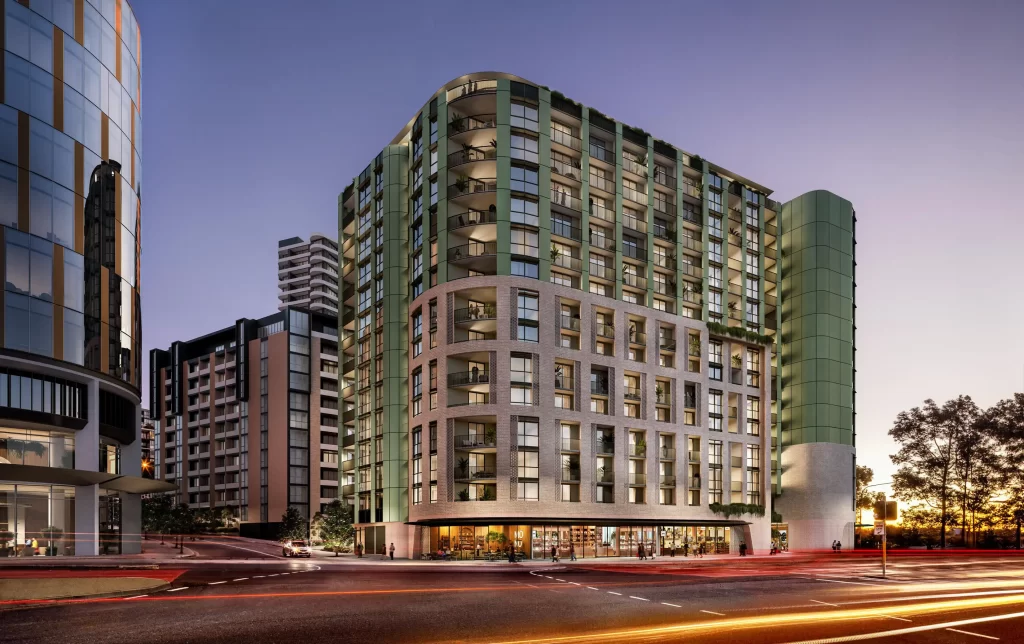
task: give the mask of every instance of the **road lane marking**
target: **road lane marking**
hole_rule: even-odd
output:
[[[953,627],[1012,619],[1024,618],[1024,612],[1013,613],[975,618],[950,622],[903,628],[889,631],[883,631],[854,635],[833,637],[825,639],[807,640],[790,643],[794,644],[835,644],[884,638],[942,629],[953,630]],[[983,636],[987,638],[992,636]]]
[[[574,585],[580,586],[582,584],[580,584],[576,582],[568,582]]]
[[[881,584],[875,584],[863,582],[855,582],[843,580],[838,580],[829,578],[819,577],[812,577],[812,579],[819,581],[825,582],[838,583],[842,583],[856,585],[881,586]]]
[[[954,628],[946,628],[945,630],[963,634],[991,640],[1000,640],[1000,638],[992,636],[986,635],[958,629]]]
[[[279,576],[279,574],[271,574],[267,575],[267,577],[270,577]]]
[[[640,597],[634,596],[630,596],[630,598],[639,600],[644,601],[649,601],[651,600]]]
[[[256,575],[251,578],[255,579],[260,578],[264,578],[264,576],[262,575]]]
[[[132,599],[134,599],[141,598],[149,596],[145,594],[141,595],[125,598],[129,600]]]
[[[565,583],[565,580],[561,579],[555,578],[555,582],[556,581],[560,582]]]
[[[598,588],[592,587],[586,587],[589,589],[594,590],[598,590]]]
[[[225,581],[219,581],[217,582],[211,582],[207,585],[214,585],[223,584],[227,582]]]
[[[906,618],[898,617],[890,615],[881,615],[884,617],[900,621],[908,622],[912,622],[912,620]]]
[[[673,607],[678,608],[683,608],[679,605],[673,604],[665,602],[660,602],[664,605]]]
[[[232,580],[236,582],[246,580],[250,579],[248,578],[239,578],[237,579]]]
[[[606,591],[610,594],[617,595],[617,596],[621,596],[621,593],[616,592],[612,591]]]
[[[187,589],[189,587],[179,587],[177,588],[173,588],[166,591],[168,592],[176,592],[178,591]]]
[[[725,616],[725,614],[712,611],[704,610],[700,610],[699,612],[710,614],[718,616]]]
[[[808,600],[810,601],[819,604],[835,607],[839,607],[839,605],[837,604],[822,601],[811,599]]]

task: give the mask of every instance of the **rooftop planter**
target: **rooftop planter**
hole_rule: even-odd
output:
[[[729,504],[711,503],[708,508],[714,513],[729,518],[733,516],[738,516],[746,514],[762,517],[765,515],[765,506],[756,504],[732,503]]]

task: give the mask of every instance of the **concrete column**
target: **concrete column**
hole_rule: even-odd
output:
[[[137,554],[141,552],[142,543],[141,538],[142,529],[141,522],[141,495],[121,493],[121,524],[122,554]],[[121,446],[121,474],[126,476],[141,477],[141,409],[137,408],[134,426],[134,441],[130,444]]]
[[[98,532],[99,486],[95,485],[76,486],[75,509],[75,555],[97,555],[99,550]],[[98,455],[99,445],[99,380],[91,380],[87,386],[87,423],[85,428],[75,435],[75,469],[84,471],[97,472],[99,461]]]

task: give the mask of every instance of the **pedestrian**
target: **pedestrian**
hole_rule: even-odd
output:
[[[684,557],[688,557],[689,548],[689,544],[687,541],[683,546],[683,551]]]
[[[705,546],[705,542],[702,541],[699,545],[699,554],[700,558],[703,558],[705,554],[706,547]]]
[[[638,560],[646,560],[644,548],[643,543],[638,544]]]
[[[552,563],[557,562],[557,548],[554,544],[551,547],[551,551]]]
[[[841,543],[838,539],[836,542],[836,551],[837,553],[841,553],[842,544]]]
[[[836,551],[836,540],[833,540],[831,547],[834,554]]]
[[[32,556],[34,556],[38,554],[38,542],[36,538],[31,539],[31,552]]]
[[[394,560],[395,546],[393,542],[390,545],[389,552],[390,558],[392,561]]]
[[[571,542],[569,547],[570,561],[576,561],[576,557],[575,552],[574,543]]]
[[[515,563],[515,550],[514,546],[510,546],[508,550],[508,559],[509,563]]]
[[[739,551],[741,557],[746,555],[746,545],[745,543],[741,543],[739,547]]]

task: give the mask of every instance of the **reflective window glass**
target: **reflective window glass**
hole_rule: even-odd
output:
[[[64,47],[63,58],[64,72],[63,79],[66,86],[69,86],[79,93],[83,92],[84,55],[85,53],[81,45],[71,37],[65,37],[63,40]]]
[[[49,302],[53,301],[53,281],[52,277],[53,269],[53,245],[45,240],[33,238],[32,243],[30,262],[30,295]]]
[[[51,240],[53,231],[52,226],[52,182],[33,174],[30,178],[30,232],[34,235]]]
[[[53,304],[31,298],[30,302],[31,316],[31,352],[47,356],[52,356],[53,334]]]
[[[84,365],[84,329],[83,314],[77,311],[65,310],[63,315],[64,319],[63,330],[63,360],[80,365]]]
[[[30,119],[30,170],[48,179],[53,179],[53,128],[35,119]]]
[[[15,165],[18,163],[18,114],[16,110],[6,105],[0,105],[0,159]]]
[[[64,299],[63,304],[66,309],[72,309],[76,311],[84,311],[84,256],[70,250],[64,250]]]
[[[65,86],[64,91],[64,131],[68,133],[74,140],[80,141],[84,141],[84,105],[83,107],[84,98],[77,92],[69,87]]]
[[[5,163],[0,163],[0,224],[17,227],[18,223],[18,170],[16,166]]]
[[[74,191],[54,183],[52,187],[53,193],[53,241],[70,249],[74,247]]]
[[[100,51],[100,29],[101,19],[97,11],[88,3],[84,3],[84,9],[83,16],[84,22],[83,26],[84,44],[86,50],[90,52],[95,56],[99,57]]]
[[[106,75],[98,59],[87,51],[82,51],[83,71],[82,88],[81,93],[96,106],[100,107],[102,102],[101,97],[102,83],[101,78],[105,79]]]
[[[13,349],[31,351],[31,317],[28,297],[8,292],[5,295],[5,315],[4,319],[5,333],[5,347]]]
[[[68,35],[64,40],[72,39],[75,32],[75,4],[74,0],[52,0],[53,6],[52,21],[56,25]]]
[[[28,295],[30,286],[29,272],[30,260],[30,235],[11,229],[5,231],[6,246],[5,251],[6,277],[5,286],[6,290]]]

